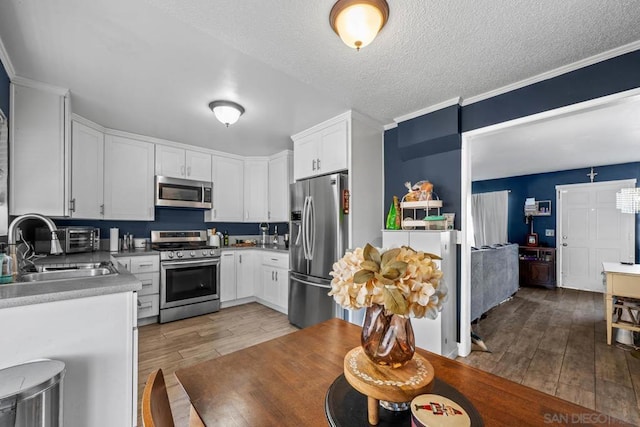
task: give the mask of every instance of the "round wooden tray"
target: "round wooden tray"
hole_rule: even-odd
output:
[[[350,427],[369,426],[367,406],[367,397],[353,388],[346,379],[344,375],[340,375],[330,386],[325,397],[325,413],[330,427]],[[470,418],[472,427],[483,427],[484,423],[479,413],[473,404],[455,388],[442,380],[435,378],[431,392],[448,398],[456,402],[466,411]],[[395,412],[380,408],[378,427],[397,426],[411,426],[411,410]]]

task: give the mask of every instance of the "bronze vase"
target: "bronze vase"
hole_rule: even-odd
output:
[[[361,344],[366,355],[376,364],[389,366],[393,368],[401,367],[411,360],[415,351],[415,338],[409,316],[396,315],[388,311],[381,305],[373,304],[371,307],[367,307],[361,337]]]

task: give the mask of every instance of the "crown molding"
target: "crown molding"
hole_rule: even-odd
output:
[[[68,88],[65,88],[41,82],[18,76],[14,76],[11,80],[12,83],[32,88],[37,89],[56,94],[62,96],[68,96],[70,92]]]
[[[353,111],[349,110],[345,112],[333,117],[318,124],[312,127],[297,133],[291,136],[291,139],[294,141],[314,133],[323,129],[330,126],[345,120],[351,120],[352,112]]]
[[[398,123],[394,122],[393,123],[385,124],[383,128],[385,132],[386,131],[391,129],[396,128],[398,127]]]
[[[481,94],[464,99],[461,105],[464,106],[488,99],[502,94],[546,80],[616,57],[628,53],[635,51],[640,49],[640,40],[633,42],[601,53],[578,61],[537,75]]]
[[[460,97],[456,97],[431,106],[427,107],[405,115],[394,118],[395,124],[405,121],[445,108],[450,106],[455,105],[460,103],[461,99]]]
[[[15,70],[1,39],[0,40],[0,59],[10,80],[12,80],[16,77]]]

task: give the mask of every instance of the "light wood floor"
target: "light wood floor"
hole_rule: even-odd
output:
[[[640,426],[640,413],[638,402],[640,395],[640,361],[622,349],[606,345],[606,324],[604,320],[604,303],[601,294],[560,289],[552,291],[535,288],[522,288],[513,299],[493,309],[474,329],[485,341],[492,353],[475,352],[460,361],[539,390],[636,424]],[[161,325],[157,324],[141,327],[139,335],[139,397],[149,372],[162,367],[166,377],[169,395],[177,427],[187,424],[189,402],[173,374],[175,370],[256,344],[298,330],[289,324],[285,315],[255,303],[220,310],[216,313]]]
[[[469,357],[457,360],[539,390],[616,417],[635,425],[640,425],[640,360],[632,357],[631,353],[616,346],[606,344],[606,323],[604,319],[604,303],[602,294],[564,289],[548,290],[541,288],[521,288],[513,299],[493,309],[473,329],[483,340],[492,353],[473,351]]]
[[[278,312],[256,303],[223,309],[219,312],[164,324],[155,324],[139,327],[139,365],[138,389],[139,403],[147,377],[155,369],[162,368],[165,376],[170,401],[176,426],[184,426],[188,425],[189,401],[174,375],[175,370],[242,349],[292,332],[299,329],[290,325],[286,316]],[[143,426],[139,414],[138,423]]]

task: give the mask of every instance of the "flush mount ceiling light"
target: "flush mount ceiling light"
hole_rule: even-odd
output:
[[[357,50],[370,44],[387,22],[389,15],[389,6],[385,0],[339,0],[334,5],[330,13],[330,24],[334,31],[338,34],[345,44]]]
[[[616,193],[616,208],[621,210],[622,213],[628,213],[633,214],[640,213],[640,188],[631,187],[633,188],[624,188],[620,189],[620,191]]]
[[[246,110],[239,104],[231,101],[217,100],[210,103],[209,107],[213,112],[217,119],[228,127],[228,126],[237,122],[239,118]]]

